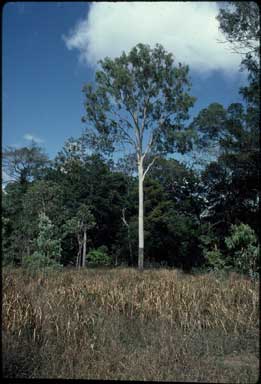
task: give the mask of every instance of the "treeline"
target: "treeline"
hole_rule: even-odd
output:
[[[242,69],[248,72],[248,85],[239,90],[243,103],[234,103],[226,108],[219,103],[213,103],[201,111],[182,132],[181,128],[194,99],[182,91],[182,83],[187,86],[188,67],[173,68],[171,56],[159,45],[153,50],[141,44],[133,48],[129,55],[124,54],[114,61],[107,58],[101,64],[103,71],[97,72],[96,78],[100,88],[93,91],[91,85],[84,88],[86,99],[86,124],[92,122],[100,136],[83,135],[79,138],[70,138],[54,159],[50,161],[44,151],[34,143],[29,147],[5,149],[3,154],[4,170],[9,179],[2,193],[3,262],[28,266],[49,266],[99,264],[121,264],[138,265],[138,207],[142,190],[138,188],[137,156],[140,172],[149,169],[144,180],[144,234],[145,240],[144,255],[145,263],[164,264],[188,270],[198,267],[221,269],[227,268],[254,275],[258,272],[258,241],[260,237],[258,223],[259,195],[258,175],[259,167],[260,66],[257,41],[259,34],[259,26],[256,22],[256,3],[248,2],[248,6],[242,3],[235,3],[233,12],[221,10],[219,17],[220,26],[230,42],[235,43],[235,47],[248,48],[242,59]],[[113,162],[110,152],[114,143],[112,139],[128,139],[131,144],[136,138],[129,136],[130,121],[126,122],[124,113],[118,120],[112,120],[111,115],[122,109],[121,102],[129,113],[134,104],[144,114],[148,111],[151,125],[138,126],[138,117],[133,116],[137,138],[136,154]],[[191,167],[168,156],[167,148],[184,153],[191,150],[198,161],[202,160],[202,150],[206,160],[204,165]],[[151,152],[146,158],[142,151],[141,134],[145,128],[152,131],[156,151],[162,151],[161,157],[147,144]],[[178,113],[173,121],[169,118],[174,108]],[[145,91],[148,84],[154,84],[151,94]],[[133,90],[139,92],[139,98],[131,96]],[[158,74],[150,69],[159,64]],[[109,108],[112,96],[117,101]],[[158,118],[160,129],[153,124]],[[108,154],[101,149],[106,147],[110,149]],[[91,146],[90,140],[99,145]],[[160,96],[157,100],[156,91]]]
[[[38,263],[42,254],[64,265],[84,265],[83,257],[89,262],[137,265],[138,233],[138,191],[137,176],[130,174],[129,167],[131,159],[126,159],[115,163],[107,161],[97,154],[87,155],[83,149],[82,140],[70,139],[52,162],[48,160],[42,149],[33,144],[29,148],[9,149],[5,152],[6,164],[15,180],[8,182],[3,192],[2,206],[3,228],[3,262],[19,265],[26,263],[30,257]],[[157,159],[144,184],[145,232],[145,262],[163,263],[188,270],[193,267],[207,265],[214,267],[237,267],[242,270],[257,269],[253,266],[258,227],[258,141],[256,136],[256,148],[242,144],[242,136],[245,136],[246,143],[255,139],[253,132],[241,121],[237,136],[232,134],[229,142],[237,140],[238,148],[236,152],[223,142],[223,152],[216,161],[211,162],[201,171],[196,171],[173,159]],[[230,248],[227,243],[237,236]],[[246,256],[245,265],[239,265]]]

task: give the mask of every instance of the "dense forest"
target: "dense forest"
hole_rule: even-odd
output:
[[[50,160],[42,148],[33,142],[30,146],[21,148],[6,147],[3,152],[3,167],[8,179],[2,190],[2,235],[3,263],[34,268],[72,266],[81,267],[91,265],[138,265],[141,249],[139,236],[140,174],[142,160],[146,176],[142,185],[144,193],[144,265],[164,265],[190,271],[196,268],[234,270],[255,276],[258,271],[258,240],[260,236],[258,223],[259,195],[258,175],[259,169],[260,68],[258,44],[259,26],[255,10],[258,5],[244,6],[250,3],[237,3],[234,13],[220,9],[219,20],[221,30],[242,57],[242,70],[248,73],[248,84],[238,90],[243,100],[225,107],[218,100],[202,110],[194,118],[189,120],[189,110],[196,101],[190,93],[189,70],[187,66],[174,64],[172,57],[159,44],[154,48],[140,44],[114,61],[108,58],[101,61],[101,69],[96,74],[96,90],[89,85],[84,86],[86,116],[82,117],[87,131],[78,138],[69,138],[54,159]],[[139,122],[139,111],[144,116],[146,107],[148,116],[144,127],[137,128],[138,140],[129,156],[115,155],[116,144],[126,142],[129,150],[135,137],[130,134],[132,128],[126,114],[137,108],[138,116],[132,118],[134,122]],[[149,136],[145,136],[148,152],[142,152],[141,131],[154,132],[154,146],[150,146]],[[187,162],[174,158],[177,153],[186,155]],[[131,84],[128,76],[133,76]],[[131,98],[130,89],[134,92]]]

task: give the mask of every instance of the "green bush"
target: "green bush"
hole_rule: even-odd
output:
[[[209,272],[210,270],[219,271],[224,269],[226,265],[226,261],[223,254],[222,253],[218,246],[218,242],[219,240],[216,235],[212,232],[207,232],[209,233],[203,234],[200,237],[200,247],[202,250],[206,262],[205,266]]]
[[[107,254],[108,250],[106,246],[100,246],[99,248],[90,250],[90,251],[87,256],[87,261],[88,259],[89,263],[97,265],[108,265],[112,264],[112,258],[108,253]]]
[[[247,273],[252,276],[257,275],[258,271],[259,245],[256,235],[254,231],[249,225],[241,223],[241,224],[231,226],[231,235],[225,238],[225,243],[227,247],[231,253],[232,260],[234,265],[239,272]]]
[[[209,265],[215,270],[220,270],[224,268],[225,266],[225,261],[221,252],[216,246],[214,249],[206,251],[205,254],[205,256]]]
[[[22,266],[29,269],[33,270],[48,269],[62,269],[62,265],[45,255],[40,252],[37,251],[32,254],[34,255],[28,255],[23,258]]]

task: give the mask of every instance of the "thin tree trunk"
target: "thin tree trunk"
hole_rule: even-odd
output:
[[[80,245],[78,241],[78,249],[76,261],[76,268],[78,268],[80,263]]]
[[[127,228],[128,241],[129,251],[129,256],[130,256],[128,265],[134,266],[133,265],[133,257],[131,241],[129,225],[126,220],[125,215],[125,208],[123,208],[122,211],[122,219],[123,223]]]
[[[80,235],[77,235],[78,245],[78,251],[76,263],[76,267],[80,268],[82,265],[81,266],[82,262],[82,256],[81,258],[82,252],[82,243],[80,239]]]
[[[83,249],[83,245],[81,241],[80,249],[79,258],[79,267],[80,269],[83,265],[83,251],[82,253]]]
[[[85,267],[86,259],[86,249],[87,237],[87,233],[85,228],[84,230],[83,245],[83,249],[82,262],[82,266]]]
[[[127,229],[128,233],[128,239],[129,247],[130,261],[130,265],[133,266],[133,257],[132,248],[130,234],[129,225]]]
[[[143,199],[144,201],[143,192],[143,162],[141,158],[138,165],[139,186],[139,240],[138,261],[138,266],[139,270],[143,270],[144,262],[144,214]]]

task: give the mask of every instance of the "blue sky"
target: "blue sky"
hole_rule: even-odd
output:
[[[136,41],[152,43],[151,23],[160,43],[171,44],[171,36],[179,37],[178,33],[183,33],[176,41],[178,55],[191,67],[192,88],[191,94],[197,97],[197,101],[191,113],[194,114],[212,102],[219,102],[226,106],[233,102],[240,101],[238,93],[239,87],[245,82],[245,78],[237,69],[241,58],[227,57],[225,52],[217,51],[224,48],[215,45],[211,33],[214,12],[216,12],[212,5],[201,9],[191,6],[184,11],[188,21],[198,15],[199,27],[204,22],[203,17],[210,17],[209,34],[205,23],[205,30],[198,34],[195,44],[190,40],[194,33],[188,26],[184,34],[177,24],[182,17],[180,8],[175,9],[177,33],[170,33],[174,27],[168,20],[170,2],[162,8],[161,23],[155,28],[158,15],[157,9],[146,12],[149,3],[143,3],[143,8],[133,6],[130,10],[120,6],[116,9],[118,3],[112,3],[109,7],[104,3],[62,3],[9,3],[5,5],[3,11],[2,70],[2,115],[3,145],[22,146],[29,144],[32,137],[41,144],[52,159],[62,147],[65,140],[72,136],[78,138],[85,127],[80,118],[84,115],[82,85],[94,79],[95,63],[100,56],[115,55],[126,47],[126,51]],[[142,17],[139,29],[132,27],[132,17],[137,20],[136,13]],[[123,18],[129,19],[129,25]],[[183,38],[183,45],[179,42]]]

